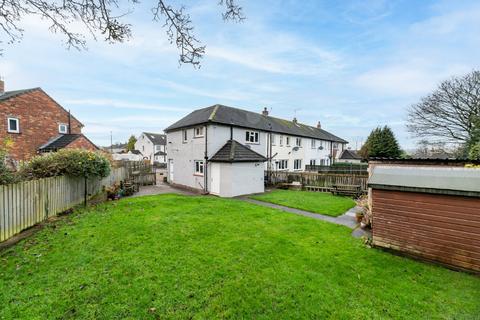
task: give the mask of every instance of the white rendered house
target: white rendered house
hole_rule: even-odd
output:
[[[221,105],[216,105],[194,111],[166,129],[168,150],[168,182],[191,189],[226,197],[230,197],[247,194],[264,192],[264,170],[304,170],[306,164],[329,164],[344,146],[347,142],[319,128],[301,124],[296,121],[289,121],[271,117],[265,111],[261,114]]]
[[[138,138],[135,144],[135,150],[139,151],[145,160],[149,160],[152,164],[157,163],[166,163],[167,159],[166,146],[166,135],[162,134],[143,132]]]

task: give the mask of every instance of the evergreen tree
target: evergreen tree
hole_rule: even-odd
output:
[[[131,135],[127,143],[127,152],[130,151],[136,150],[135,149],[135,144],[137,140],[135,136],[133,135]]]
[[[372,157],[382,157],[397,158],[401,156],[402,152],[400,148],[397,140],[392,130],[387,126],[382,127],[384,128],[379,127],[375,128],[370,134],[366,142],[362,147],[360,151],[360,155],[365,159]]]

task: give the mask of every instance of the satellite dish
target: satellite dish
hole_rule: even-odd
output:
[[[299,149],[299,147],[295,146],[295,148],[294,146],[292,150],[294,151],[298,151]]]
[[[318,146],[320,147],[317,149],[322,150],[325,148],[323,146]]]

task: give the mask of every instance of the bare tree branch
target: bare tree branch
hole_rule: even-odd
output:
[[[120,7],[120,3],[128,3],[134,6],[138,4],[138,0],[129,0],[122,2],[114,0],[0,0],[0,31],[6,38],[5,45],[20,41],[23,37],[23,29],[19,26],[22,18],[31,15],[40,17],[50,22],[49,30],[54,33],[64,34],[67,48],[86,49],[86,42],[84,34],[72,31],[71,24],[75,22],[83,24],[89,34],[96,40],[99,33],[105,37],[104,41],[111,43],[123,42],[132,36],[131,25],[123,22],[123,18],[131,12],[131,10],[124,10]],[[179,50],[179,62],[185,64],[191,64],[195,67],[199,67],[201,59],[205,52],[205,48],[196,37],[193,32],[193,24],[184,7],[174,8],[164,0],[158,0],[152,10],[154,21],[164,21],[163,26],[171,43],[176,45]],[[234,0],[221,0],[217,3],[224,8],[223,19],[238,22],[245,20],[242,9]],[[0,54],[4,51],[1,47]],[[1,40],[0,45],[5,44]]]
[[[472,138],[476,129],[476,121],[480,116],[480,71],[473,71],[461,78],[453,78],[444,82],[431,94],[421,99],[421,101],[410,108],[408,116],[408,130],[416,136],[436,139],[440,141],[451,143],[468,143]]]

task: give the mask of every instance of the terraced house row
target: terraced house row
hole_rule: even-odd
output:
[[[316,127],[299,123],[296,119],[290,121],[270,116],[265,108],[261,114],[217,104],[206,108],[196,110],[170,126],[165,130],[167,137],[168,181],[173,184],[221,196],[229,197],[264,191],[264,169],[299,171],[305,170],[305,166],[310,164],[329,165],[346,149],[347,141],[322,129],[319,123]]]

